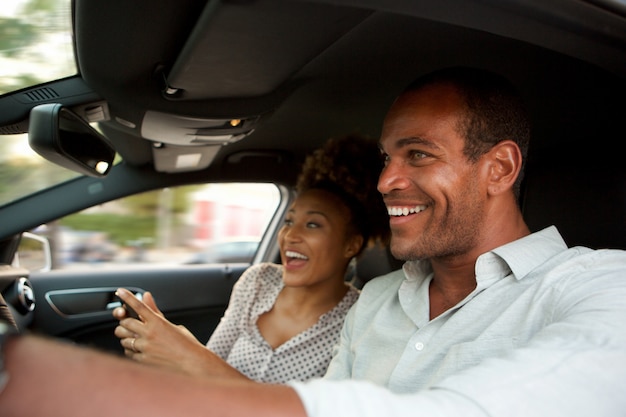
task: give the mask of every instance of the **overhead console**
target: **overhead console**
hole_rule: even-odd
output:
[[[222,147],[238,141],[253,133],[257,125],[269,114],[297,87],[298,80],[291,78],[309,62],[370,15],[366,10],[322,4],[282,0],[234,1],[211,1],[206,5],[180,53],[171,68],[162,68],[163,86],[162,94],[168,101],[193,102],[206,109],[211,101],[217,99],[226,104],[213,111],[217,116],[209,118],[150,110],[146,111],[141,124],[141,136],[153,142],[153,154],[155,169],[162,172],[177,172],[203,169],[209,166]],[[253,36],[255,32],[264,36]]]

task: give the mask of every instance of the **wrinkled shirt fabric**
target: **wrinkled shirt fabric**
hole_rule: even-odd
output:
[[[475,268],[477,287],[465,299],[433,320],[429,319],[428,288],[433,273],[427,260],[406,262],[403,269],[375,279],[366,284],[359,299],[347,316],[340,343],[325,378],[312,381],[308,384],[291,383],[300,396],[310,417],[333,415],[366,417],[379,415],[392,416],[565,416],[574,417],[626,415],[626,267],[626,250],[593,250],[583,247],[568,248],[555,227],[550,227],[479,256]]]

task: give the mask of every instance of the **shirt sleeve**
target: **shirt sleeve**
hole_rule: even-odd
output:
[[[478,405],[469,399],[455,393],[442,390],[431,390],[416,394],[395,394],[370,382],[360,380],[330,381],[325,378],[304,382],[293,381],[288,384],[295,390],[303,404],[308,417],[318,417],[339,415],[343,417],[414,417],[418,416],[439,417],[485,417],[489,416]]]
[[[249,305],[254,296],[255,284],[259,275],[259,265],[250,267],[246,270],[235,284],[231,293],[229,304],[223,316],[206,344],[207,348],[211,350],[221,358],[225,360],[227,359],[233,345],[239,337],[242,328],[241,321],[249,309]]]
[[[306,383],[293,381],[288,384],[296,390],[309,417],[325,417],[331,415],[340,415],[344,417],[413,417],[417,416],[440,417],[526,417],[531,416],[552,417],[557,416],[580,417],[611,417],[622,415],[626,407],[626,397],[623,393],[626,388],[624,367],[626,356],[622,351],[599,355],[592,352],[583,353],[563,362],[557,369],[551,369],[549,374],[543,374],[530,378],[513,375],[504,378],[503,384],[497,379],[485,386],[483,376],[495,377],[487,371],[487,375],[469,371],[463,376],[474,388],[455,390],[453,383],[424,390],[411,394],[397,394],[367,381],[357,380],[331,381],[323,378]],[[581,363],[587,371],[581,372]],[[546,381],[540,381],[547,375]]]

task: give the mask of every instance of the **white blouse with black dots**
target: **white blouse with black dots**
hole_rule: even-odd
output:
[[[334,346],[338,343],[345,316],[360,294],[353,286],[335,307],[321,316],[316,324],[274,349],[264,340],[256,325],[257,317],[271,309],[280,291],[284,285],[282,279],[282,266],[271,263],[262,263],[250,267],[242,275],[233,288],[228,308],[207,344],[208,348],[252,380],[270,383],[283,383],[295,380],[304,381],[324,375],[331,359]]]

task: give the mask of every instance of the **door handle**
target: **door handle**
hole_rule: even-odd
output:
[[[45,294],[45,298],[53,310],[58,314],[64,317],[72,317],[90,315],[110,315],[113,309],[122,305],[119,299],[115,294],[117,287],[101,287],[99,288],[90,288],[59,290],[50,291]],[[141,299],[145,290],[138,288],[128,288],[137,298]]]

